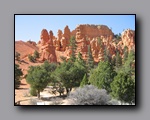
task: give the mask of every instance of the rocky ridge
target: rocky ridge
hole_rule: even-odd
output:
[[[45,29],[41,30],[40,40],[37,44],[33,42],[28,42],[32,47],[33,48],[39,51],[40,55],[39,61],[44,62],[46,59],[50,62],[61,62],[60,58],[61,56],[65,57],[69,60],[72,51],[69,47],[69,44],[71,36],[75,36],[76,40],[76,47],[77,45],[76,54],[80,52],[82,55],[83,59],[87,59],[88,47],[89,46],[90,46],[92,54],[93,57],[95,62],[99,62],[99,61],[103,60],[104,54],[104,50],[110,51],[109,52],[109,56],[112,57],[116,55],[116,53],[117,49],[122,57],[123,57],[123,50],[125,46],[127,47],[129,51],[131,50],[135,50],[135,31],[128,29],[122,32],[121,37],[118,43],[115,42],[116,39],[112,30],[105,25],[93,25],[85,24],[81,24],[76,26],[75,30],[71,31],[67,25],[64,29],[64,31],[58,29],[57,36],[53,36],[53,32],[51,29],[49,32]],[[15,48],[17,48],[16,45]],[[33,50],[32,53],[33,55]]]

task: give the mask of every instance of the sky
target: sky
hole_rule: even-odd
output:
[[[123,30],[128,29],[135,30],[135,15],[15,15],[15,41],[21,40],[23,41],[27,41],[29,40],[37,42],[40,40],[40,36],[42,29],[47,29],[48,33],[51,29],[56,37],[58,29],[62,30],[63,33],[66,25],[68,25],[71,31],[75,29],[78,24],[89,24],[102,25],[106,25],[110,28],[111,28],[114,34],[118,34],[123,32]]]

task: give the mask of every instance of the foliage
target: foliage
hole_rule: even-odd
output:
[[[110,85],[113,80],[113,79],[116,74],[113,70],[112,66],[111,65],[108,61],[104,62],[106,61],[102,61],[100,62],[99,62],[98,66],[91,74],[89,78],[89,82],[93,85],[98,87],[100,89],[105,89],[109,92],[111,92],[111,90]]]
[[[15,59],[18,61],[20,61],[20,53],[16,52],[15,53]]]
[[[114,37],[118,40],[122,39],[121,38],[121,33],[117,34],[115,34]]]
[[[104,61],[106,61],[111,62],[111,59],[109,51],[105,46],[104,53]]]
[[[90,70],[94,68],[94,58],[93,58],[91,50],[90,45],[88,45],[88,52],[87,65],[88,72],[92,71]]]
[[[127,102],[131,104],[133,101],[134,103],[135,91],[135,82],[131,77],[131,76],[123,71],[119,72],[118,74],[114,79],[114,80],[111,85],[112,92],[111,95],[115,98],[123,102]]]
[[[98,43],[102,49],[103,45],[102,47],[102,41],[98,36]]]
[[[130,51],[130,54],[129,52],[128,57],[121,69],[117,72],[117,76],[114,79],[114,80],[111,85],[112,92],[111,95],[115,98],[123,102],[127,102],[131,104],[135,102],[135,67],[133,66],[134,64],[135,59],[135,55],[134,51]]]
[[[53,73],[51,72],[55,71],[56,67],[57,69],[57,64],[55,63],[49,63],[48,61],[44,61],[44,64],[41,65],[42,68],[48,72]]]
[[[53,81],[60,85],[64,86],[66,88],[67,94],[71,91],[73,87],[77,87],[80,86],[80,83],[83,78],[83,77],[86,72],[86,68],[83,60],[80,57],[76,59],[75,62],[74,62],[70,60],[67,62],[64,61],[60,66],[58,66],[54,73],[54,75],[53,75],[56,81]]]
[[[36,50],[35,50],[33,55],[34,59],[39,58],[39,52]]]
[[[32,65],[28,71],[28,73],[26,79],[27,83],[28,83],[32,86],[30,87],[37,90],[38,99],[39,97],[40,99],[40,92],[43,91],[43,90],[47,85],[50,81],[51,79],[50,73],[46,71],[46,70],[39,66],[35,66],[33,67]]]
[[[21,77],[23,74],[21,70],[22,69],[20,69],[18,64],[15,64],[15,88],[18,88],[19,87],[21,82],[20,83]]]
[[[30,95],[35,96],[37,96],[37,92],[36,89],[32,88],[31,87],[29,93],[30,91]]]
[[[116,62],[115,66],[116,64],[116,69],[119,69],[122,65],[122,59],[120,55],[119,51],[117,51],[116,58]]]
[[[60,58],[62,61],[66,61],[66,57],[62,56],[60,56]]]
[[[83,87],[88,84],[88,81],[87,74],[85,74],[80,84],[80,87]]]
[[[28,58],[30,62],[35,62],[35,58],[31,55],[29,53]]]
[[[104,89],[99,89],[92,85],[86,85],[82,88],[79,88],[69,94],[68,98],[73,100],[72,104],[75,105],[109,105],[110,103],[111,97],[108,95],[106,90]]]
[[[74,62],[76,57],[75,55],[76,47],[77,49],[75,37],[73,36],[71,36],[70,41],[70,42],[69,46],[72,52],[70,59],[70,60]]]
[[[123,61],[125,64],[126,59],[127,61],[128,55],[128,49],[126,45],[124,48],[124,54]]]

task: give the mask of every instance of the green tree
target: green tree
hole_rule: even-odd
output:
[[[98,42],[101,48],[103,47],[102,43],[102,39],[101,41],[100,37],[98,37]]]
[[[76,45],[76,41],[74,36],[71,36],[70,41],[70,42],[69,46],[72,52],[71,55],[70,60],[74,62],[76,58],[76,55],[75,54],[77,46]]]
[[[116,56],[115,56],[111,59],[111,63],[114,68],[115,68],[116,62]]]
[[[117,51],[116,58],[116,67],[119,68],[121,67],[122,63],[122,59],[120,55],[119,51]]]
[[[84,67],[86,70],[86,63],[83,59],[82,56],[83,55],[79,52],[75,62],[76,65]]]
[[[26,79],[27,83],[29,83],[31,87],[32,88],[36,90],[37,91],[37,95],[39,99],[40,97],[40,92],[43,91],[46,86],[47,86],[51,79],[50,74],[49,72],[48,72],[44,69],[39,66],[35,66],[33,67],[32,65],[28,71],[28,73]]]
[[[88,81],[87,74],[85,74],[80,84],[80,87],[85,87],[83,86],[88,85]]]
[[[128,55],[128,49],[126,45],[124,48],[124,54],[123,61],[125,64],[126,59],[127,61]]]
[[[15,64],[15,89],[19,87],[21,82],[20,83],[21,77],[23,74],[21,70],[22,69],[20,69],[18,64]]]
[[[29,53],[28,58],[30,62],[35,62],[35,58],[31,55]]]
[[[102,61],[100,62],[99,62],[98,66],[91,74],[89,78],[89,82],[93,85],[98,87],[100,89],[105,89],[109,92],[111,92],[111,90],[110,85],[113,80],[113,79],[116,74],[113,70],[112,66],[111,65],[108,61]]]
[[[75,62],[69,61],[67,62],[65,62],[61,63],[61,65],[57,67],[57,68],[54,73],[55,80],[58,80],[55,82],[60,83],[65,87],[65,88],[67,92],[68,95],[70,91],[71,91],[73,87],[79,87],[80,85],[81,80],[82,82],[83,77],[86,72],[85,67],[81,65],[81,64],[76,61]]]
[[[108,49],[105,47],[104,50],[104,61],[112,62],[111,61],[110,54]]]
[[[45,61],[44,62],[41,66],[41,68],[42,68],[48,72],[52,73],[53,72],[54,72],[57,67],[57,64],[55,63],[49,63],[47,60]]]
[[[91,50],[90,45],[88,45],[88,52],[87,65],[88,72],[92,71],[90,70],[94,68],[94,58],[93,58]]]
[[[132,76],[134,75],[135,77],[135,66],[134,68],[135,64],[135,52],[132,50],[131,50],[128,55],[128,57],[126,61],[127,62],[125,62],[123,67],[125,72],[130,73],[131,77]]]
[[[129,74],[123,71],[120,71],[114,79],[114,80],[111,84],[112,93],[111,91],[112,98],[113,97],[116,99],[120,100],[122,102],[126,102],[132,104],[135,100],[135,80],[133,80]]]
[[[35,50],[33,55],[34,59],[39,58],[39,52],[36,50]]]
[[[15,59],[18,61],[20,61],[20,53],[16,52],[15,53]]]
[[[122,39],[121,38],[121,33],[117,34],[113,36],[118,40]]]
[[[29,90],[30,94],[30,95],[35,96],[37,96],[37,90],[33,88],[30,88],[30,92]]]
[[[130,51],[130,54],[129,52],[128,57],[124,64],[121,68],[117,73],[117,75],[114,79],[114,80],[111,85],[112,91],[111,95],[115,98],[123,102],[127,102],[131,104],[135,102],[135,69],[134,65],[135,59],[135,53],[134,51]]]

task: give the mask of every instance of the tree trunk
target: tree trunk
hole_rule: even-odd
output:
[[[38,95],[38,99],[40,99],[40,90],[38,90],[37,97]]]
[[[69,88],[66,88],[67,95],[68,97],[69,92]]]

